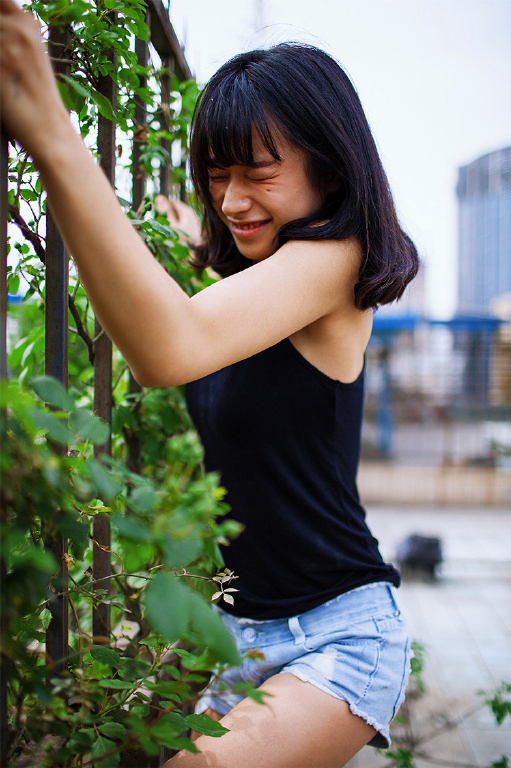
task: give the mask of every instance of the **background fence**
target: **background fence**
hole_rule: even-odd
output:
[[[437,322],[403,316],[377,316],[367,356],[367,388],[363,435],[361,490],[366,501],[510,504],[511,496],[511,325],[496,318],[456,317],[449,321]]]

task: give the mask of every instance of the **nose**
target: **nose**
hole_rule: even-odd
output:
[[[240,213],[246,212],[250,209],[252,202],[245,185],[242,180],[231,178],[227,183],[224,192],[221,207],[223,213],[227,216],[235,216]]]

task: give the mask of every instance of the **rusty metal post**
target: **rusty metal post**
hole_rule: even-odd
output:
[[[7,237],[8,177],[8,146],[6,137],[0,126],[0,378],[3,380],[7,378]],[[7,680],[3,660],[0,656],[0,765],[8,765],[8,726],[7,703]],[[6,564],[2,557],[0,561],[0,594],[2,593],[1,584],[6,576]],[[0,516],[4,513],[0,503]],[[0,623],[0,633],[4,628]]]
[[[146,108],[143,102],[136,96],[134,117],[135,123],[135,133],[133,147],[132,174],[133,179],[132,184],[132,192],[133,208],[137,211],[144,198],[146,190],[146,181],[144,173],[140,166],[140,157],[145,140],[146,114]],[[135,50],[137,57],[138,64],[147,68],[148,58],[148,46],[146,42],[138,38],[135,40]],[[143,88],[146,84],[146,79],[140,76],[140,83]]]
[[[112,413],[112,343],[96,320],[95,329],[95,336],[97,340],[94,347],[94,411],[110,425]],[[94,520],[93,533],[93,569],[94,591],[102,590],[108,596],[111,591],[111,537],[110,522],[106,517],[97,515]],[[100,114],[98,118],[98,136],[97,141],[100,164],[111,184],[115,187],[115,164],[116,160],[115,133],[116,127],[115,122],[108,120]],[[93,636],[95,642],[106,643],[110,641],[111,624],[109,603],[100,600],[93,608]],[[116,95],[116,83],[108,76],[101,76],[97,90],[111,102],[115,113]],[[111,438],[109,437],[105,445],[95,446],[95,457],[99,458],[103,454],[111,455]],[[109,50],[106,55],[116,64],[115,51]],[[111,19],[115,24],[116,16],[112,13]]]
[[[140,165],[140,157],[144,143],[146,120],[146,106],[136,96],[134,117],[135,125],[135,131],[133,139],[132,166],[132,207],[137,212],[142,205],[146,192],[146,181],[145,174]],[[141,443],[139,437],[129,435],[126,440],[128,451],[128,466],[132,471],[141,472],[142,468]],[[148,58],[148,44],[137,37],[135,44],[135,48],[138,64],[147,68]],[[130,372],[129,385],[129,394],[135,396],[141,392],[141,388]],[[140,77],[140,86],[145,87],[145,78]]]
[[[174,69],[174,60],[169,53],[161,56],[162,64],[165,69],[165,73],[162,77],[161,86],[161,101],[160,108],[162,115],[161,124],[161,128],[170,128],[171,120],[170,95],[171,79]],[[162,139],[161,143],[163,148],[167,151],[169,157],[168,161],[161,164],[159,177],[160,187],[160,193],[168,197],[172,194],[172,169],[171,146],[171,141],[167,139]]]
[[[48,208],[46,220],[47,227],[46,238],[46,297],[45,320],[45,372],[61,381],[67,389],[68,377],[68,253]],[[50,590],[59,594],[50,600],[48,605],[52,617],[46,633],[46,655],[48,671],[57,674],[62,673],[67,666],[68,648],[68,617],[67,572],[66,556],[67,552],[67,541],[63,539],[59,541],[49,540],[46,545],[53,554],[57,562],[59,571],[50,581]],[[65,53],[69,40],[68,31],[64,28],[52,27],[50,31],[49,44],[49,52],[54,60],[54,70],[68,74],[68,65],[58,61]]]

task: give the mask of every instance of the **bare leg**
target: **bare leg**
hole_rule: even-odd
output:
[[[375,735],[374,729],[350,711],[348,704],[287,673],[273,676],[260,687],[272,696],[265,698],[265,704],[259,704],[248,698],[244,700],[219,721],[231,731],[219,738],[199,736],[195,742],[201,753],[196,755],[183,751],[168,761],[162,768],[340,768]]]

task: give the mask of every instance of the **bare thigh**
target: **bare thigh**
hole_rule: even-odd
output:
[[[288,673],[275,675],[260,687],[272,696],[265,697],[265,704],[259,704],[248,698],[219,720],[230,731],[219,738],[199,736],[195,742],[200,751],[197,755],[184,751],[169,760],[162,768],[342,768],[374,735],[376,731],[363,720],[351,712],[347,703],[328,694]]]

